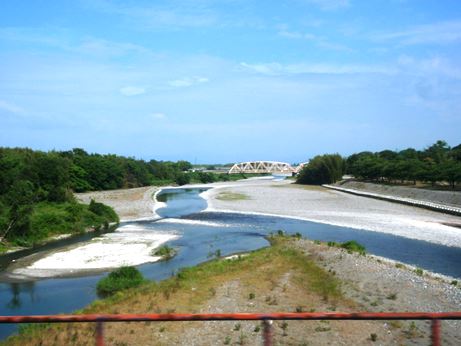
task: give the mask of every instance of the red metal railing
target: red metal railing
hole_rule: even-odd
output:
[[[265,346],[272,345],[272,338],[271,321],[274,320],[432,320],[431,333],[432,345],[439,346],[441,331],[440,320],[461,320],[461,312],[440,312],[436,313],[420,312],[378,313],[320,313],[235,313],[213,314],[104,314],[60,315],[14,316],[0,316],[0,323],[42,323],[40,322],[52,323],[96,322],[96,345],[100,346],[104,345],[103,330],[103,322],[128,322],[151,321],[215,321],[238,320],[261,320],[264,324],[264,329],[263,333]]]

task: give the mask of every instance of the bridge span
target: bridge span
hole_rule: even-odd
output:
[[[288,174],[297,173],[296,168],[292,167],[289,163],[272,161],[254,161],[250,162],[245,162],[234,164],[231,168],[228,173],[230,174],[243,173],[271,173]]]

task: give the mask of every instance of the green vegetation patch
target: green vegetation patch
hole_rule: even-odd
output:
[[[110,296],[120,291],[130,288],[138,286],[144,282],[145,280],[143,276],[136,268],[130,266],[126,266],[117,269],[109,274],[108,276],[100,280],[97,285],[97,292],[99,296],[104,297]]]
[[[226,192],[221,192],[216,198],[219,200],[229,201],[246,200],[250,199],[248,195],[242,193]]]
[[[365,255],[366,253],[366,247],[361,244],[353,240],[342,243],[339,243],[331,241],[327,242],[327,245],[333,247],[337,247],[345,249],[350,253],[355,252],[360,254],[361,255]]]
[[[157,249],[154,249],[151,254],[154,256],[158,256],[162,257],[162,260],[168,260],[172,258],[176,255],[176,250],[173,248],[167,245],[163,245]]]

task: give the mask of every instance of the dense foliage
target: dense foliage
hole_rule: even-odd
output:
[[[192,166],[188,161],[168,162],[139,160],[115,155],[90,154],[82,149],[59,152],[43,152],[20,148],[0,148],[0,246],[7,242],[14,245],[32,245],[53,234],[78,232],[90,227],[107,227],[108,223],[119,221],[112,209],[94,201],[88,206],[78,204],[73,197],[73,192],[79,192],[156,185],[198,183],[208,183],[217,181],[243,179],[243,175],[231,175],[197,171],[191,172]]]
[[[328,155],[317,156],[310,160],[308,164],[303,168],[297,177],[297,183],[304,184],[328,184],[333,183],[341,179],[344,173],[345,169],[344,161],[342,157],[337,154],[330,155],[326,154]]]
[[[437,141],[436,143],[421,151],[410,148],[400,151],[386,150],[374,153],[365,151],[349,156],[347,160],[347,173],[351,174],[358,178],[377,181],[396,182],[413,182],[420,181],[430,183],[433,185],[438,182],[447,182],[453,189],[456,184],[461,182],[461,144],[455,147],[451,148],[443,141]]]
[[[138,286],[145,281],[143,276],[136,268],[129,266],[125,266],[120,268],[119,268],[112,272],[106,277],[102,278],[97,285],[97,292],[99,296],[104,297],[112,295],[117,292],[126,289]]]

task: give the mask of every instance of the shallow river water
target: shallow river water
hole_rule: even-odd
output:
[[[124,222],[121,226],[134,225],[153,232],[179,235],[176,239],[167,244],[177,249],[178,253],[173,259],[163,262],[146,263],[138,267],[148,279],[157,280],[165,279],[182,267],[191,266],[209,260],[217,251],[223,256],[252,250],[270,245],[265,238],[269,233],[283,230],[289,233],[299,232],[305,237],[312,239],[341,242],[355,240],[364,245],[369,253],[408,263],[427,270],[456,277],[461,279],[461,248],[451,247],[391,235],[288,218],[234,213],[203,212],[207,206],[206,201],[198,195],[205,189],[165,189],[156,198],[166,205],[155,212],[163,218],[155,221]],[[76,277],[7,282],[5,277],[0,284],[0,315],[19,315],[69,313],[86,305],[97,298],[95,289],[97,281],[107,273],[101,273]],[[10,261],[44,250],[40,248],[13,255],[0,257],[0,270],[8,271],[7,267]],[[58,248],[73,242],[82,242],[99,235],[95,234],[66,239],[58,243],[47,245],[45,249]],[[17,325],[0,325],[0,339],[5,338],[16,330]]]

